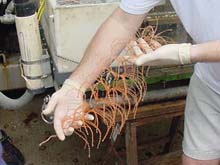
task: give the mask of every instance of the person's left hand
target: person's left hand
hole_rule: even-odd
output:
[[[162,46],[154,51],[150,50],[149,45],[144,40],[140,38],[136,44],[133,43],[133,52],[134,50],[136,56],[132,56],[130,59],[128,56],[127,60],[139,66],[143,65],[150,66],[172,65],[178,65],[182,64],[182,65],[191,63],[191,54],[190,52],[191,44],[185,44],[187,43],[179,44],[170,44],[163,46]]]

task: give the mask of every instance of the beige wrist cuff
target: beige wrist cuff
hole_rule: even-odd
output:
[[[185,44],[180,44],[179,51],[179,58],[180,62],[182,65],[187,64],[193,63],[191,61],[190,50],[191,44],[189,43],[183,43]]]
[[[82,92],[83,94],[86,90],[87,89],[83,87],[79,84],[73,80],[69,79],[66,79],[64,82],[63,86],[68,86],[72,88],[74,88]]]

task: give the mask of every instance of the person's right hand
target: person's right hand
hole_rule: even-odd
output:
[[[86,120],[94,120],[94,116],[89,114],[85,114],[84,110],[82,109],[83,101],[83,95],[85,91],[85,89],[81,88],[80,85],[79,85],[72,80],[71,79],[67,79],[64,83],[61,89],[54,93],[51,98],[46,108],[43,112],[44,115],[50,115],[54,113],[54,128],[57,135],[59,139],[63,141],[65,138],[65,136],[69,136],[73,134],[74,130],[75,129],[79,128],[83,125],[83,121],[78,119],[80,119],[84,118]],[[69,120],[64,120],[66,119],[71,119]]]

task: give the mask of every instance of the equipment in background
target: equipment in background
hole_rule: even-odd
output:
[[[48,88],[55,87],[56,91],[62,83],[77,66],[82,58],[85,50],[88,44],[95,32],[102,23],[112,12],[119,4],[119,0],[82,0],[78,1],[72,0],[68,1],[62,0],[40,0],[40,3],[36,0],[16,0],[12,1],[8,0],[0,0],[0,78],[0,91],[12,90],[16,89],[27,88],[27,91],[19,98],[11,99],[0,92],[0,107],[7,109],[17,109],[31,101],[34,95],[44,92]],[[143,23],[147,25],[154,25],[158,26],[158,31],[162,31],[162,29],[175,29],[170,33],[172,38],[178,35],[179,39],[174,39],[175,41],[186,42],[187,36],[180,24],[178,18],[168,3],[152,11]],[[154,83],[165,81],[188,79],[191,74],[187,73],[182,76],[165,75],[159,78],[149,77],[149,79],[147,74],[145,78]]]

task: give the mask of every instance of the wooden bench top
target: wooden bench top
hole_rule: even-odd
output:
[[[165,118],[171,114],[176,113],[176,115],[182,115],[184,112],[185,103],[185,99],[178,99],[178,100],[162,102],[158,103],[154,103],[138,107],[138,109],[135,118],[134,117],[134,113],[130,113],[128,120],[137,120],[143,118],[147,118],[151,117],[162,116]],[[119,114],[116,118],[116,121],[119,122],[120,118]]]

